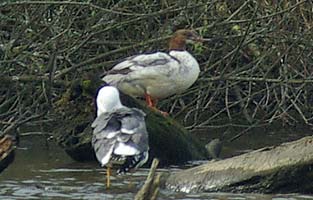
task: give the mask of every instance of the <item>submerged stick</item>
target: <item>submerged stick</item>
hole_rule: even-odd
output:
[[[154,158],[147,178],[144,184],[140,190],[138,192],[135,197],[135,200],[153,200],[157,199],[157,197],[159,190],[160,178],[161,174],[156,174],[156,170],[159,163],[159,160]]]

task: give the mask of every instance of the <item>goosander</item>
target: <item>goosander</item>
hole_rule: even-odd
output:
[[[116,87],[123,92],[131,96],[138,97],[145,97],[148,106],[154,108],[158,99],[162,99],[175,94],[181,93],[187,89],[197,80],[200,71],[198,62],[186,49],[186,43],[190,41],[196,41],[201,42],[202,40],[194,31],[185,29],[175,31],[169,42],[169,53],[159,52],[148,54],[143,54],[134,56],[127,58],[122,62],[116,65],[109,71],[105,75],[102,80],[111,85]]]
[[[126,107],[121,104],[118,91],[115,87],[109,86],[104,86],[99,91],[96,99],[97,111],[97,116],[92,124],[93,132],[92,143],[97,159],[102,166],[107,166],[107,187],[110,188],[110,169],[113,164],[119,164],[120,166],[118,173],[124,173],[133,168],[135,169],[141,166],[147,161],[149,148],[148,141],[148,135],[145,123],[145,113],[139,109]]]

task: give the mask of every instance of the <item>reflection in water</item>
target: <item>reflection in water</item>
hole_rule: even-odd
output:
[[[86,199],[90,200],[97,199],[124,199],[122,200],[132,199],[143,183],[148,173],[148,169],[141,169],[130,175],[116,176],[112,176],[112,186],[109,191],[105,189],[105,170],[99,167],[97,163],[80,163],[73,161],[59,148],[52,144],[46,145],[44,138],[37,137],[31,141],[27,141],[25,137],[21,142],[21,148],[17,149],[16,159],[4,172],[0,174],[0,199],[10,200],[13,199],[51,199],[55,200],[64,199]],[[179,199],[183,200],[198,199],[279,199],[313,199],[313,196],[295,195],[297,194],[287,195],[279,195],[241,194],[219,193],[210,193],[188,194],[178,193],[162,190],[159,199]],[[178,169],[172,168],[160,171],[174,171]]]

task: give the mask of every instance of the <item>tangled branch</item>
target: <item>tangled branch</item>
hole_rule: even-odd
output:
[[[242,127],[243,131],[259,126],[263,126],[276,122],[283,124],[303,123],[311,126],[313,97],[312,92],[313,73],[312,68],[313,59],[312,46],[313,2],[306,0],[281,1],[277,4],[267,1],[199,1],[195,2],[167,1],[147,1],[138,5],[135,1],[113,1],[30,1],[7,1],[0,4],[0,70],[2,83],[0,87],[0,124],[2,132],[7,132],[8,127],[27,119],[38,120],[35,116],[41,116],[40,121],[55,120],[63,115],[54,113],[65,102],[71,101],[78,94],[68,94],[69,89],[78,82],[83,86],[74,90],[84,95],[88,84],[123,58],[143,52],[164,51],[168,37],[177,28],[194,28],[204,37],[211,38],[211,42],[190,46],[190,50],[200,63],[201,75],[195,85],[183,94],[177,95],[162,101],[159,106],[168,111],[191,130],[214,128]]]

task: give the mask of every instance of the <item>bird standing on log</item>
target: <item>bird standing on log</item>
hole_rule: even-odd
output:
[[[135,169],[143,164],[147,161],[148,157],[149,144],[148,143],[148,135],[145,123],[145,113],[138,109],[125,107],[121,104],[118,91],[115,87],[109,86],[105,86],[100,89],[96,98],[97,110],[97,116],[92,125],[93,131],[92,144],[97,158],[102,166],[107,166],[107,187],[110,187],[110,168],[116,164],[121,165],[117,172],[122,173],[128,172],[131,169]]]
[[[155,108],[158,99],[165,98],[172,95],[184,92],[187,89],[197,80],[200,71],[198,62],[196,60],[186,49],[186,42],[201,42],[202,38],[197,35],[195,31],[184,29],[175,31],[169,42],[169,53],[159,52],[148,54],[143,54],[134,56],[127,58],[122,62],[116,65],[109,71],[105,75],[102,80],[111,85],[116,87],[123,92],[131,96],[138,97],[144,97],[149,107]]]

